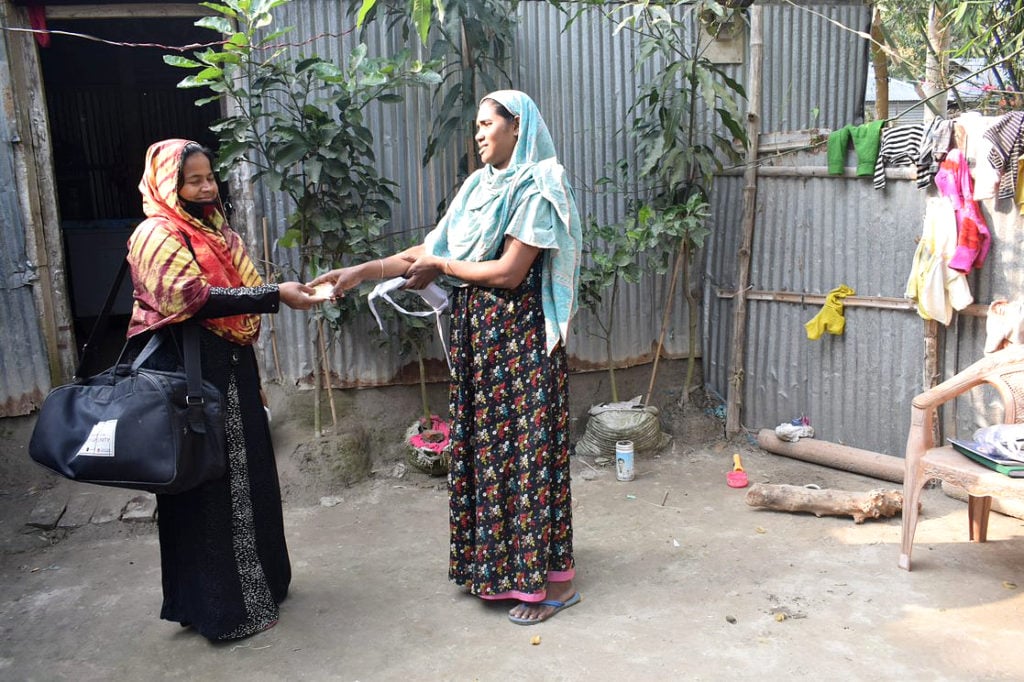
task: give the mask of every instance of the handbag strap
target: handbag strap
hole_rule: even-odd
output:
[[[184,363],[186,372],[187,386],[186,403],[188,407],[188,418],[193,431],[199,433],[205,433],[204,408],[205,399],[202,390],[202,381],[199,336],[199,327],[194,323],[185,323],[183,329]]]
[[[193,431],[203,434],[206,430],[203,416],[203,410],[205,402],[202,387],[201,355],[198,325],[191,322],[181,324],[183,339],[182,359],[186,376],[186,401],[188,418]],[[164,343],[171,331],[165,328],[155,332],[132,363],[130,370],[133,373],[139,370],[147,359]]]
[[[82,347],[79,362],[73,375],[77,378],[88,376],[85,372],[95,353],[95,344],[105,333],[108,327],[109,315],[121,285],[129,268],[127,255],[121,265],[113,283],[108,293],[100,313],[91,331],[87,341]]]
[[[86,343],[82,346],[80,358],[74,374],[75,379],[79,379],[88,376],[85,372],[95,352],[95,344],[106,332],[109,321],[109,316],[121,285],[129,269],[129,263],[127,254],[120,267]],[[155,334],[140,354],[133,366],[133,370],[137,369],[145,359],[155,351],[162,341],[162,334]],[[178,229],[194,259],[196,255],[191,240],[187,233]],[[196,334],[194,345],[195,355],[198,360],[199,355],[198,334]],[[197,360],[196,364],[197,376],[199,366]],[[196,386],[202,386],[200,378]],[[121,364],[119,355],[117,364]]]
[[[195,321],[183,323],[183,361],[185,366],[187,383],[187,390],[186,403],[188,407],[188,418],[193,431],[197,433],[205,433],[206,429],[203,410],[205,401],[202,390],[201,357],[200,353],[199,326]],[[190,253],[198,264],[198,259],[189,236],[185,231],[178,229]]]

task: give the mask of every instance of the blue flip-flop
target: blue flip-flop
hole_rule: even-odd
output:
[[[573,606],[581,601],[581,596],[578,591],[574,595],[564,602],[555,600],[545,600],[536,604],[543,606],[549,606],[555,609],[544,618],[536,619],[530,619],[513,616],[510,612],[508,616],[511,622],[522,625],[533,625],[545,621],[564,609]]]

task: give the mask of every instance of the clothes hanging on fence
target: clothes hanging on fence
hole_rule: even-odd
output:
[[[938,197],[927,199],[921,238],[918,243],[904,295],[915,302],[919,316],[926,320],[934,320],[946,325],[950,323],[954,310],[962,310],[974,301],[965,274],[949,267],[948,263],[956,248],[957,240],[957,230],[955,217],[947,199]]]
[[[832,290],[826,297],[826,301],[817,315],[805,324],[808,339],[817,340],[826,332],[835,335],[842,335],[845,328],[844,305],[841,300],[856,293],[854,289],[844,284]]]
[[[957,246],[948,266],[965,273],[982,267],[990,247],[990,232],[977,204],[973,197],[973,189],[970,171],[967,158],[958,147],[950,151],[942,162],[935,178],[935,183],[939,190],[940,195],[948,199],[953,209],[957,227]]]
[[[924,124],[910,124],[884,129],[881,134],[881,142],[874,170],[873,185],[874,189],[881,189],[886,186],[885,167],[915,165],[919,157],[924,131]]]
[[[1001,199],[1014,197],[1018,205],[1022,203],[1017,197],[1020,186],[1018,179],[1020,161],[1024,153],[1024,112],[1016,111],[1002,116],[984,133],[984,137],[993,144],[988,156],[988,161],[1001,174],[997,196]]]
[[[880,146],[881,129],[885,121],[881,120],[857,126],[850,125],[830,133],[827,143],[828,170],[830,174],[837,175],[843,174],[848,146],[852,140],[857,159],[856,176],[873,176]]]
[[[1014,112],[998,117],[986,117],[977,112],[968,112],[953,120],[936,117],[926,124],[910,124],[883,129],[884,120],[860,126],[847,126],[830,134],[828,140],[828,169],[830,174],[843,174],[848,144],[852,141],[857,155],[857,176],[867,175],[864,161],[873,159],[873,186],[879,190],[886,186],[885,167],[914,165],[917,173],[916,184],[919,189],[929,188],[950,150],[959,148],[968,160],[972,177],[972,199],[980,201],[997,197],[1001,199],[1013,197],[1018,205],[1024,204],[1017,197],[1019,162],[1024,156],[1024,112]]]
[[[1020,300],[1010,301],[1003,299],[999,299],[992,302],[989,307],[986,319],[986,340],[984,350],[985,354],[994,352],[1008,345],[1018,345],[1024,343],[1024,301]]]
[[[952,138],[953,122],[936,115],[924,128],[917,164],[917,179],[916,184],[919,189],[925,189],[930,187],[939,163],[944,159],[950,148]]]
[[[997,117],[984,116],[977,112],[967,112],[956,119],[957,144],[967,159],[972,181],[972,197],[976,202],[994,198],[1000,181],[1000,173],[994,167],[988,158],[994,145],[985,135],[998,120]]]

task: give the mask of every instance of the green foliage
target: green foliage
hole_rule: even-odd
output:
[[[927,50],[926,46],[929,0],[879,0],[876,4],[881,14],[885,43],[898,55],[890,65],[890,75],[897,78],[914,82],[918,81],[923,77]]]
[[[700,249],[710,232],[707,221],[710,216],[710,206],[701,194],[693,194],[683,202],[658,209],[649,204],[629,204],[627,212],[630,216],[626,222],[603,225],[591,218],[584,233],[584,254],[589,265],[581,269],[580,306],[597,313],[606,302],[606,295],[615,293],[620,282],[636,284],[647,274],[663,275],[670,269],[679,244],[686,242]],[[598,323],[606,334],[614,327],[606,320],[599,318]],[[601,183],[608,184],[610,179],[604,178]],[[620,165],[620,177],[624,166]]]
[[[424,165],[453,140],[465,140],[465,151],[460,157],[459,165],[462,172],[467,173],[476,165],[472,138],[479,99],[489,92],[509,87],[512,81],[507,71],[513,47],[514,18],[519,0],[457,0],[443,3],[446,8],[437,25],[436,36],[431,45],[431,59],[444,59],[446,65],[441,71],[443,82],[435,92],[435,101],[438,107],[423,157]]]
[[[960,47],[954,47],[952,57],[981,57],[992,67],[991,73],[997,86],[992,95],[998,109],[1004,110],[1019,108],[1023,103],[1021,96],[1024,79],[1024,0],[997,0],[993,2],[957,2],[948,16],[951,28],[958,33],[962,32],[965,39]]]
[[[513,42],[513,20],[518,0],[359,0],[356,21],[360,28],[375,20],[387,21],[391,29],[398,28],[407,41],[414,33],[428,49],[432,65],[440,65],[434,91],[437,108],[423,156],[424,166],[440,151],[461,137],[465,144],[459,163],[461,172],[468,173],[473,161],[472,135],[478,100],[486,92],[508,86],[510,80],[505,71]],[[397,344],[399,352],[406,357],[416,355],[420,366],[420,380],[425,419],[429,422],[430,411],[426,402],[424,352],[431,341],[434,325],[431,318],[398,315],[392,309],[384,314],[399,330],[397,334],[386,338],[382,343]]]
[[[686,43],[684,22],[674,18],[674,7],[691,3],[643,3],[630,3],[632,11],[619,25],[638,34],[640,62],[654,61],[662,66],[655,77],[642,85],[639,95],[630,109],[631,134],[637,139],[637,155],[642,160],[635,173],[650,183],[654,193],[676,196],[698,190],[708,193],[714,172],[721,168],[723,159],[739,160],[739,151],[747,142],[739,106],[745,95],[743,87],[715,64],[704,57],[699,42]],[[716,2],[699,2],[693,11],[719,17],[732,12]],[[704,110],[714,112],[719,126],[703,130],[700,119]]]
[[[929,10],[934,4],[943,18],[940,28],[951,33],[951,52],[938,57],[983,59],[990,70],[991,79],[996,84],[981,103],[981,107],[996,112],[1024,106],[1021,96],[1024,81],[1024,0],[997,0],[993,2],[978,2],[974,0],[907,0],[898,2],[884,0],[879,3],[887,43],[902,57],[893,64],[891,71],[894,76],[917,82],[923,77],[928,49],[927,43]]]
[[[514,41],[514,21],[518,0],[425,0],[362,0],[359,12],[360,24],[374,20],[378,14],[401,28],[406,39],[414,32],[428,48],[431,60],[444,65],[438,70],[443,80],[434,91],[436,111],[423,155],[424,165],[455,141],[460,141],[462,149],[459,160],[460,173],[466,174],[474,168],[473,127],[479,99],[488,92],[509,87],[512,81],[507,72]]]
[[[722,168],[724,160],[737,160],[747,141],[740,106],[745,97],[744,87],[702,54],[704,48],[698,40],[688,44],[685,17],[695,12],[715,30],[729,24],[736,10],[712,0],[693,2],[628,2],[610,6],[594,0],[585,4],[598,7],[615,25],[614,32],[629,31],[638,39],[639,65],[651,60],[655,77],[642,84],[630,110],[625,132],[636,140],[635,161],[620,159],[611,178],[603,178],[597,183],[624,194],[627,187],[639,187],[627,204],[627,219],[620,224],[602,225],[591,219],[585,234],[585,264],[581,274],[580,304],[594,313],[607,345],[612,397],[617,400],[609,339],[614,323],[615,300],[621,283],[636,283],[647,271],[659,275],[668,271],[674,257],[692,259],[710,232],[707,223],[710,211],[708,201],[715,172]],[[717,125],[707,130],[703,125],[705,112],[712,112]]]
[[[209,89],[213,94],[198,103],[224,100],[230,114],[212,126],[219,139],[219,167],[223,170],[240,163],[253,164],[255,176],[273,190],[287,193],[294,206],[279,244],[300,249],[300,278],[305,279],[306,263],[315,272],[376,255],[381,229],[390,217],[395,183],[377,174],[372,133],[363,120],[370,103],[401,101],[400,87],[437,84],[441,78],[427,66],[402,53],[391,59],[369,58],[365,44],[355,48],[342,68],[316,55],[291,57],[278,42],[292,27],[271,31],[272,11],[287,0],[225,0],[221,3],[203,3],[221,15],[202,18],[195,23],[227,36],[220,49],[209,48],[194,54],[194,58],[167,55],[164,62],[196,72],[180,82],[179,87]],[[339,323],[343,310],[323,305],[325,317],[332,323]]]
[[[444,11],[444,3],[440,0],[433,2],[429,0],[407,0],[405,13],[423,44],[427,44],[432,15],[432,6],[436,5],[438,11],[443,19]],[[377,4],[377,0],[362,0],[357,13],[357,27],[362,27],[369,17],[371,17]]]

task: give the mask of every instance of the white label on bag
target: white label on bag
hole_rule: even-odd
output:
[[[108,457],[114,457],[115,436],[117,420],[100,421],[92,428],[89,435],[75,456]]]

